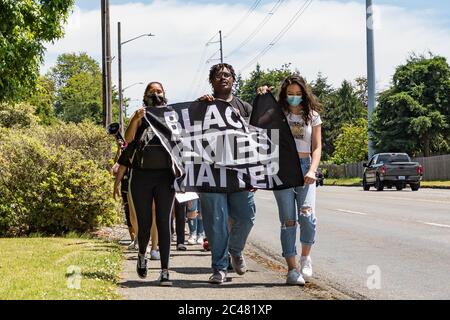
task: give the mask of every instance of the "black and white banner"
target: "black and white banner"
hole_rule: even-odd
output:
[[[199,101],[175,104],[162,108],[147,108],[145,118],[158,136],[166,149],[170,152],[175,166],[180,174],[176,181],[175,186],[177,191],[216,192],[233,192],[251,189],[283,189],[303,184],[303,179],[293,138],[284,116],[271,93],[258,97],[255,101],[249,125],[228,102],[217,100],[211,103]]]

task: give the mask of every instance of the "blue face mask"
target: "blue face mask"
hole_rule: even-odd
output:
[[[289,105],[294,107],[298,107],[301,103],[303,101],[302,96],[298,96],[288,95],[287,97],[287,101]]]

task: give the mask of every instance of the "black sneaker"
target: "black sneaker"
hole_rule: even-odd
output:
[[[231,256],[232,255],[228,254],[228,265],[227,269],[228,271],[232,271],[234,270],[233,268],[232,259],[231,261]]]
[[[141,279],[145,279],[147,276],[147,258],[144,256],[146,255],[142,256],[139,253],[138,256],[136,270],[138,275]]]
[[[169,278],[169,274],[168,270],[162,270],[160,274],[159,281],[159,285],[162,286],[172,286],[172,283]]]

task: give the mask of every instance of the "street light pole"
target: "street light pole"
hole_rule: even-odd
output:
[[[370,126],[373,111],[374,111],[376,105],[375,94],[376,89],[375,68],[374,40],[373,23],[373,9],[372,0],[366,0],[366,22],[367,44],[367,70],[368,92],[368,123]],[[373,147],[373,143],[369,132],[368,141],[368,153],[369,159],[373,156],[374,152]]]
[[[148,34],[144,34],[123,42],[121,42],[121,24],[122,23],[118,22],[118,75],[119,81],[118,79],[119,86],[118,91],[119,89],[119,119],[119,123],[121,130],[122,136],[124,133],[124,129],[123,120],[124,116],[123,105],[123,100],[122,77],[122,45],[137,39],[141,37],[148,36],[154,36],[154,35],[150,33]]]

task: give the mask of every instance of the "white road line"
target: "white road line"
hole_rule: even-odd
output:
[[[336,209],[337,211],[345,213],[355,214],[359,215],[363,215],[365,216],[369,214],[366,213],[353,211],[341,209]]]
[[[440,224],[436,223],[432,223],[420,221],[417,221],[417,222],[428,225],[433,226],[441,227],[446,228],[450,228],[450,225]]]

